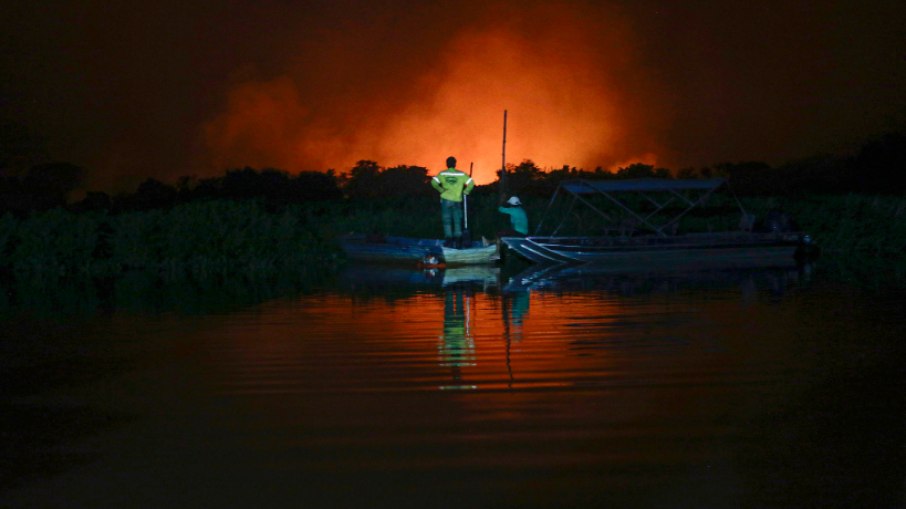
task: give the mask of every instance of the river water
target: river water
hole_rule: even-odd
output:
[[[3,403],[0,507],[669,507],[902,507],[906,502],[905,292],[893,287],[866,289],[819,272],[793,268],[684,274],[612,274],[592,269],[502,274],[495,268],[428,272],[354,265],[326,283],[217,307],[227,291],[165,294],[162,288],[127,299],[124,287],[75,294],[73,309],[33,309],[25,296],[9,297],[4,315],[2,381],[7,388]],[[236,295],[262,294],[259,288],[233,288]]]

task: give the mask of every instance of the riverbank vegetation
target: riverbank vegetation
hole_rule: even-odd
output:
[[[238,273],[269,274],[329,271],[344,261],[335,239],[346,232],[381,233],[435,238],[441,235],[437,199],[429,184],[429,169],[410,165],[384,168],[372,161],[361,161],[346,174],[304,172],[294,175],[278,170],[245,168],[226,172],[222,177],[195,179],[185,177],[170,185],[150,178],[131,193],[115,196],[89,192],[81,200],[66,204],[65,197],[79,179],[79,169],[67,164],[38,166],[22,178],[3,177],[0,192],[4,198],[0,212],[0,272],[51,277],[91,276],[106,277],[137,270],[172,276],[187,275],[200,278]],[[775,168],[762,163],[721,164],[708,168],[673,171],[637,163],[612,174],[599,168],[591,171],[567,167],[544,171],[529,160],[509,167],[505,177],[506,194],[520,195],[535,225],[557,185],[565,179],[672,178],[704,178],[719,176],[728,178],[732,199],[761,219],[771,210],[787,211],[829,256],[863,256],[899,260],[906,254],[906,178],[901,170],[906,166],[906,136],[894,133],[869,142],[854,156],[814,158]],[[496,209],[502,196],[500,180],[477,188],[469,198],[469,228],[474,237],[493,238],[508,222]]]

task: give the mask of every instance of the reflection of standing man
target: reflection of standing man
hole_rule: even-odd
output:
[[[446,163],[447,169],[432,178],[431,185],[440,193],[442,218],[446,247],[455,247],[459,249],[462,247],[462,227],[463,211],[462,207],[463,195],[468,195],[474,187],[474,182],[471,177],[456,168],[456,159],[452,156],[447,158]]]
[[[470,330],[471,320],[463,289],[454,287],[447,290],[445,294],[444,311],[444,320],[442,342],[440,347],[441,365],[453,367],[453,377],[456,382],[460,380],[460,367],[474,365],[474,341]]]

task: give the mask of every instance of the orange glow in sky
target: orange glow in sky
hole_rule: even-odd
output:
[[[255,79],[239,82],[229,90],[224,111],[204,125],[202,137],[214,169],[245,166],[275,167],[290,171],[334,169],[342,173],[364,159],[377,161],[380,166],[415,165],[439,172],[447,155],[457,156],[461,170],[473,163],[478,184],[491,183],[502,163],[503,111],[508,110],[506,160],[514,165],[528,158],[543,168],[558,168],[567,165],[591,170],[599,166],[611,169],[634,162],[657,163],[657,150],[646,136],[639,136],[656,105],[641,106],[627,96],[634,74],[629,31],[615,14],[607,25],[587,23],[578,9],[534,7],[528,15],[462,29],[447,41],[426,67],[403,66],[385,71],[399,77],[390,84],[375,78],[373,87],[344,87],[338,82],[336,89],[315,91],[304,82],[305,78],[292,72],[268,79]]]
[[[50,16],[43,2],[22,2],[0,21],[4,44],[0,46],[0,129],[0,148],[28,163],[66,161],[85,168],[84,190],[131,193],[149,176],[173,185],[181,176],[216,177],[237,168],[346,172],[360,160],[374,161],[383,168],[412,164],[438,172],[447,156],[455,155],[465,171],[473,161],[478,183],[491,182],[501,163],[503,110],[508,110],[507,162],[516,165],[529,158],[542,168],[616,169],[640,162],[674,170],[699,169],[729,162],[759,161],[775,166],[819,155],[851,155],[869,138],[906,125],[906,94],[902,93],[906,59],[902,59],[904,2],[718,2],[599,0],[477,0],[394,2],[356,0],[293,2],[285,1],[183,2],[177,10],[159,2],[92,2],[59,0]]]

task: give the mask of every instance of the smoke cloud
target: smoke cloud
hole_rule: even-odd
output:
[[[464,170],[473,162],[478,183],[491,183],[502,163],[503,111],[508,110],[506,157],[510,164],[530,159],[543,167],[573,166],[590,169],[634,162],[656,163],[658,148],[646,133],[647,127],[665,117],[653,99],[640,100],[638,94],[647,95],[644,76],[637,70],[630,24],[617,13],[574,6],[508,8],[500,5],[484,10],[485,19],[468,23],[428,50],[406,47],[413,55],[394,60],[383,54],[385,68],[371,69],[347,48],[306,48],[316,54],[304,60],[332,64],[335,74],[352,82],[312,82],[312,68],[304,67],[267,79],[246,79],[229,88],[224,110],[203,125],[202,134],[210,167],[269,166],[291,170],[346,170],[362,159],[373,160],[386,167],[404,164],[439,169],[447,156],[455,155]],[[343,58],[370,76],[380,75],[366,80],[336,71]]]
[[[857,148],[868,136],[906,125],[904,2],[803,2],[728,0],[716,3],[655,0],[446,0],[442,2],[407,0],[273,0],[120,2],[60,0],[55,2],[13,2],[0,18],[0,125],[18,126],[43,141],[41,154],[86,168],[86,188],[129,192],[148,176],[172,182],[181,175],[216,176],[237,167],[346,171],[363,158],[384,166],[417,165],[438,171],[449,154],[457,157],[463,170],[473,161],[478,182],[491,182],[501,163],[503,110],[508,110],[507,162],[515,164],[529,158],[542,167],[614,168],[640,162],[676,169],[752,159],[774,164],[822,153],[845,153]]]

